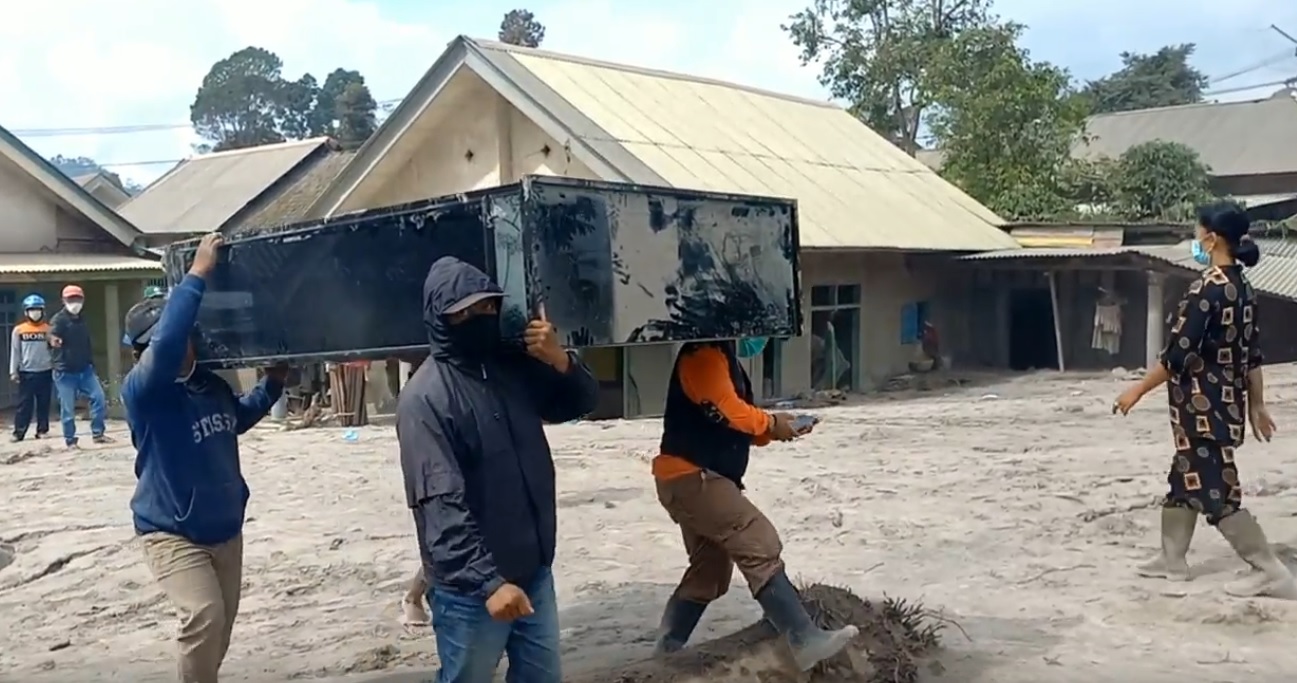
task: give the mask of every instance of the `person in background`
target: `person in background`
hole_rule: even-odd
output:
[[[193,335],[207,277],[215,264],[222,237],[214,233],[202,239],[190,270],[166,299],[145,299],[126,312],[125,324],[137,361],[123,381],[122,395],[134,448],[137,483],[130,505],[149,569],[162,590],[182,616],[177,636],[180,683],[217,683],[219,669],[227,651],[241,596],[243,549],[242,535],[249,489],[241,473],[238,437],[257,424],[282,392],[286,368],[269,368],[259,385],[241,397],[218,375],[197,365]]]
[[[1186,581],[1192,578],[1186,558],[1199,514],[1221,533],[1237,554],[1255,570],[1252,577],[1225,586],[1225,593],[1239,597],[1267,596],[1297,601],[1297,581],[1273,550],[1257,520],[1243,506],[1243,490],[1238,471],[1237,449],[1243,445],[1249,420],[1258,440],[1269,441],[1276,428],[1265,403],[1260,311],[1256,294],[1242,270],[1259,262],[1260,250],[1249,236],[1250,223],[1243,209],[1228,201],[1202,207],[1192,246],[1193,258],[1206,269],[1189,286],[1180,304],[1165,348],[1142,380],[1129,387],[1113,404],[1113,412],[1125,415],[1148,393],[1167,384],[1174,453],[1167,477],[1169,488],[1161,510],[1161,553],[1136,569],[1143,576]]]
[[[91,333],[82,313],[85,296],[79,285],[67,285],[62,291],[63,308],[51,318],[49,338],[52,349],[53,379],[59,402],[60,416],[65,443],[70,449],[78,446],[75,418],[76,399],[83,394],[89,401],[92,437],[95,443],[107,443],[112,441],[105,435],[105,395],[93,365],[93,349]]]
[[[816,626],[803,605],[798,592],[786,574],[778,532],[766,516],[742,493],[751,445],[763,446],[774,440],[789,441],[811,430],[798,431],[793,426],[793,416],[785,413],[770,414],[754,406],[751,383],[739,360],[759,355],[767,342],[764,338],[749,338],[738,341],[688,343],[682,348],[672,373],[666,398],[660,454],[651,463],[659,501],[681,530],[689,564],[663,615],[656,652],[662,654],[678,651],[687,643],[709,604],[726,593],[736,564],[771,624],[789,641],[798,668],[803,672],[843,650],[858,633],[854,626],[828,632]]]
[[[160,286],[152,285],[145,288],[144,293],[144,299],[165,299],[166,295],[166,291]],[[123,333],[122,346],[129,348],[132,346],[129,333]]]
[[[22,301],[25,318],[15,326],[11,341],[10,380],[17,383],[19,396],[14,419],[13,442],[19,442],[25,438],[34,412],[37,424],[35,438],[40,439],[48,434],[51,393],[53,389],[51,352],[48,337],[50,329],[49,322],[44,318],[45,300],[37,294],[31,294]]]
[[[429,586],[421,563],[416,572],[407,582],[407,589],[401,603],[402,623],[407,626],[426,626],[430,624],[431,620],[426,604],[426,598]],[[412,356],[397,359],[399,369],[399,363],[408,363],[410,367],[409,372],[404,379],[407,383],[426,359],[427,355],[410,355]],[[399,383],[395,393],[399,394]]]
[[[502,340],[500,314],[503,290],[479,269],[449,255],[434,262],[423,285],[424,317],[431,353],[399,394],[397,432],[407,503],[412,510],[424,568],[440,665],[437,683],[490,683],[503,654],[509,658],[507,682],[554,683],[562,682],[557,604],[551,567],[556,543],[556,471],[543,425],[575,420],[595,409],[598,384],[576,355],[563,349],[543,311],[526,327],[523,350]]]

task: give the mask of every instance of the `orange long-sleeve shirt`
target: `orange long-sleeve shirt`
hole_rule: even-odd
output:
[[[686,397],[696,405],[713,405],[726,420],[731,429],[751,435],[755,446],[766,446],[771,440],[769,434],[772,418],[768,413],[746,402],[739,396],[730,374],[728,360],[721,350],[713,346],[700,346],[692,349],[680,357],[677,367],[679,382]],[[663,452],[652,461],[653,476],[661,481],[697,473],[701,469],[683,458]]]

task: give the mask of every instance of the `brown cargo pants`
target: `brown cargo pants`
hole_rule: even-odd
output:
[[[783,569],[782,544],[775,527],[732,481],[709,470],[657,482],[659,501],[675,523],[681,527],[689,564],[676,591],[677,597],[693,602],[708,603],[727,593],[734,566],[738,567],[754,597],[764,587],[771,577]]]
[[[219,670],[230,645],[231,635],[240,600],[243,550],[241,536],[217,546],[198,545],[178,536],[161,533],[152,533],[142,536],[142,542],[148,567],[164,593],[179,613],[181,622],[177,636],[179,681],[183,683],[217,683]]]

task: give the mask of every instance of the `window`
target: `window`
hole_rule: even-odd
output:
[[[859,388],[859,360],[861,353],[860,327],[861,321],[861,287],[857,284],[844,285],[820,285],[812,287],[811,340],[811,385],[814,390],[836,389],[853,392]]]
[[[929,321],[929,304],[925,301],[906,303],[901,310],[901,345],[910,345],[919,343],[922,338],[924,324]]]
[[[860,306],[860,285],[856,284],[849,285],[812,285],[811,296],[813,308],[849,306]]]

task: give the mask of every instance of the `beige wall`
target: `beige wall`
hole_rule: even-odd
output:
[[[52,250],[59,247],[72,252],[77,244],[102,241],[106,238],[100,229],[62,210],[46,190],[10,162],[0,159],[0,253],[19,253]]]
[[[508,103],[477,76],[463,68],[449,83],[420,120],[413,123],[404,137],[374,169],[368,179],[339,207],[339,213],[396,204],[492,187],[513,182],[528,174],[551,175],[597,179],[588,168],[565,151],[564,146],[550,137]]]
[[[857,333],[860,340],[858,379],[863,390],[872,389],[893,376],[907,372],[915,349],[901,343],[901,309],[907,303],[933,300],[937,290],[931,274],[909,268],[905,256],[901,253],[816,250],[802,252],[803,335],[783,342],[780,363],[780,393],[786,396],[808,391],[811,387],[811,291],[813,286],[858,284],[861,291],[861,303]],[[759,363],[754,359],[750,371],[758,383],[763,379]]]

